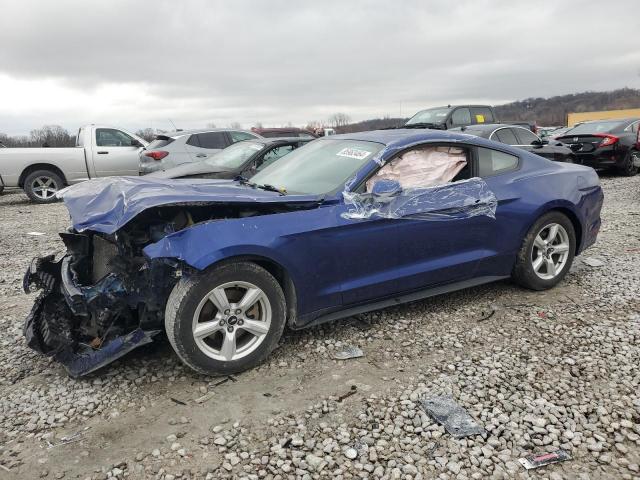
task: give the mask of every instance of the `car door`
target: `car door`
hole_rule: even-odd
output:
[[[192,161],[202,161],[230,145],[225,132],[221,131],[216,131],[214,132],[205,132],[196,134],[192,134],[185,144],[185,148],[189,154]]]
[[[95,143],[92,152],[92,160],[97,177],[116,176],[138,175],[139,152],[142,147],[139,145],[138,141],[128,134],[120,130],[111,128],[95,128]]]
[[[413,202],[416,216],[422,218],[412,219],[410,215],[398,222],[398,268],[401,272],[398,277],[400,291],[417,290],[442,284],[466,280],[474,277],[479,263],[488,253],[487,246],[494,222],[493,218],[483,215],[463,216],[447,214],[468,201],[470,196],[475,196],[478,192],[474,185],[461,181],[473,177],[473,148],[463,147],[469,165],[454,178],[455,182],[436,188],[412,189],[412,196],[420,195],[420,200]],[[425,209],[434,209],[434,202],[441,197],[446,199],[441,204],[441,216],[436,209],[431,216]],[[459,148],[461,145],[445,145],[445,147]]]

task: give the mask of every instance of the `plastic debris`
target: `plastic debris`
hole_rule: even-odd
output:
[[[530,455],[519,459],[519,462],[528,470],[538,468],[547,465],[568,460],[571,458],[568,453],[562,450],[557,450],[557,451],[546,453],[534,455]]]
[[[35,236],[42,236],[46,235],[46,234],[42,232],[33,231],[31,232],[27,232],[26,235]]]
[[[451,397],[446,395],[429,398],[422,401],[422,405],[425,411],[436,421],[444,426],[447,432],[457,438],[461,438],[474,435],[482,435],[486,434],[486,430],[480,425],[467,413],[465,409],[461,406]]]
[[[592,257],[585,257],[583,258],[582,259],[582,263],[592,267],[601,267],[605,265],[605,264],[602,260]]]
[[[363,357],[364,355],[363,351],[359,348],[355,346],[347,346],[342,350],[338,352],[334,355],[334,359],[339,360],[344,360]]]

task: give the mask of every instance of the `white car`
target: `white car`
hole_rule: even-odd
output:
[[[139,174],[144,175],[156,171],[165,170],[186,163],[203,161],[232,144],[246,140],[253,140],[263,138],[257,133],[235,129],[205,129],[199,130],[179,131],[158,135],[140,154]]]
[[[22,187],[31,200],[37,203],[50,203],[56,200],[55,194],[63,187],[93,178],[126,175],[138,175],[139,152],[148,144],[144,139],[122,129],[92,124],[79,128],[75,147],[58,148],[54,147],[32,148],[0,148],[0,189],[7,187]]]

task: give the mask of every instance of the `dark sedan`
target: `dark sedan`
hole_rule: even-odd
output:
[[[259,171],[300,146],[308,143],[311,139],[296,138],[292,139],[276,139],[267,138],[243,141],[230,146],[220,152],[201,162],[187,163],[169,169],[150,173],[150,177],[170,179],[185,178],[203,178],[232,179],[238,176],[249,178]]]
[[[571,149],[559,142],[543,140],[535,134],[530,129],[516,125],[493,124],[488,124],[484,125],[476,125],[454,129],[464,133],[474,135],[517,147],[549,159],[555,161],[574,163],[576,162],[576,155]]]
[[[572,128],[556,139],[570,147],[576,154],[579,162],[594,168],[613,169],[626,176],[636,175],[640,169],[640,118],[602,120],[585,122]]]

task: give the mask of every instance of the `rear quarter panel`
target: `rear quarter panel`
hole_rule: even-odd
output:
[[[67,148],[6,148],[0,149],[0,173],[6,185],[12,187],[18,186],[20,175],[29,167],[36,164],[53,165],[62,171],[68,183],[75,183],[79,181],[86,180],[88,177],[85,160],[85,153],[83,147],[71,147]]]

